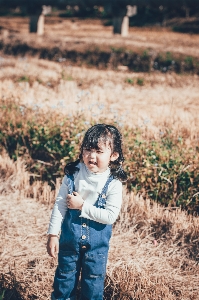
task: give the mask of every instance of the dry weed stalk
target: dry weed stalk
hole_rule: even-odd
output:
[[[35,175],[34,174],[30,174],[26,171],[26,167],[24,161],[19,157],[15,163],[9,157],[6,152],[2,155],[0,155],[0,172],[1,176],[0,187],[0,193],[4,193],[17,192],[19,198],[25,198],[29,197],[34,199],[42,203],[46,204],[50,207],[52,207],[56,195],[59,189],[60,185],[60,179],[56,180],[55,190],[52,190],[50,186],[45,182],[38,181],[34,181],[33,184],[30,184],[30,177]]]

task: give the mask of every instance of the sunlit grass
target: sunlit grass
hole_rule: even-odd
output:
[[[197,299],[198,295],[198,241],[199,219],[179,209],[166,208],[132,193],[127,193],[124,188],[122,209],[113,230],[113,236],[111,240],[105,288],[105,300],[116,299],[128,300],[133,299],[156,300]],[[0,224],[4,231],[0,248],[0,252],[3,253],[0,263],[0,285],[8,288],[25,299],[32,298],[47,299],[50,295],[56,262],[47,256],[45,247],[47,226],[50,216],[50,211],[54,202],[55,192],[47,185],[40,181],[30,184],[30,177],[25,168],[25,162],[19,158],[15,163],[4,153],[0,158],[0,168],[1,180],[0,185],[1,217]],[[56,194],[58,190],[60,182],[57,182]],[[12,218],[8,218],[8,214],[12,215]]]

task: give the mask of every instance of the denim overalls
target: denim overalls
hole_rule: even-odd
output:
[[[109,247],[109,242],[112,231],[112,225],[108,225],[96,222],[95,221],[80,217],[81,211],[76,209],[67,209],[66,215],[62,224],[61,233],[59,244],[58,265],[55,275],[53,287],[52,300],[76,300],[76,291],[81,270],[81,300],[103,300],[104,281]],[[109,183],[113,180],[113,176],[110,176],[103,187],[102,191],[99,195],[95,205],[97,207],[104,208],[106,201],[106,195]],[[72,194],[75,189],[74,184],[74,177],[69,174],[67,179],[68,187],[68,193]]]

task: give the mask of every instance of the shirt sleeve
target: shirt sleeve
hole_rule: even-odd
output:
[[[119,214],[121,208],[122,202],[122,183],[118,180],[113,180],[110,184],[109,189],[108,187],[106,202],[105,208],[99,208],[85,201],[87,200],[85,199],[80,217],[83,217],[104,224],[113,224],[116,220]]]
[[[62,183],[57,196],[56,199],[52,212],[51,216],[48,230],[47,234],[53,234],[58,235],[60,231],[62,222],[63,222],[64,218],[66,213],[67,207],[66,199],[68,194],[67,177],[68,176],[64,176]]]

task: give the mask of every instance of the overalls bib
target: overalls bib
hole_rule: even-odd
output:
[[[108,225],[96,222],[95,221],[80,217],[81,211],[76,209],[67,209],[66,215],[62,224],[59,243],[58,266],[55,275],[53,287],[55,288],[51,298],[53,300],[76,300],[76,292],[81,270],[81,300],[103,300],[104,280],[106,273],[106,268],[109,246],[109,242],[112,231],[112,225]],[[106,195],[109,183],[113,180],[113,176],[110,176],[106,182],[95,204],[96,207],[104,209],[106,202]],[[73,176],[68,176],[67,180],[68,186],[68,193],[72,194],[75,189]]]

